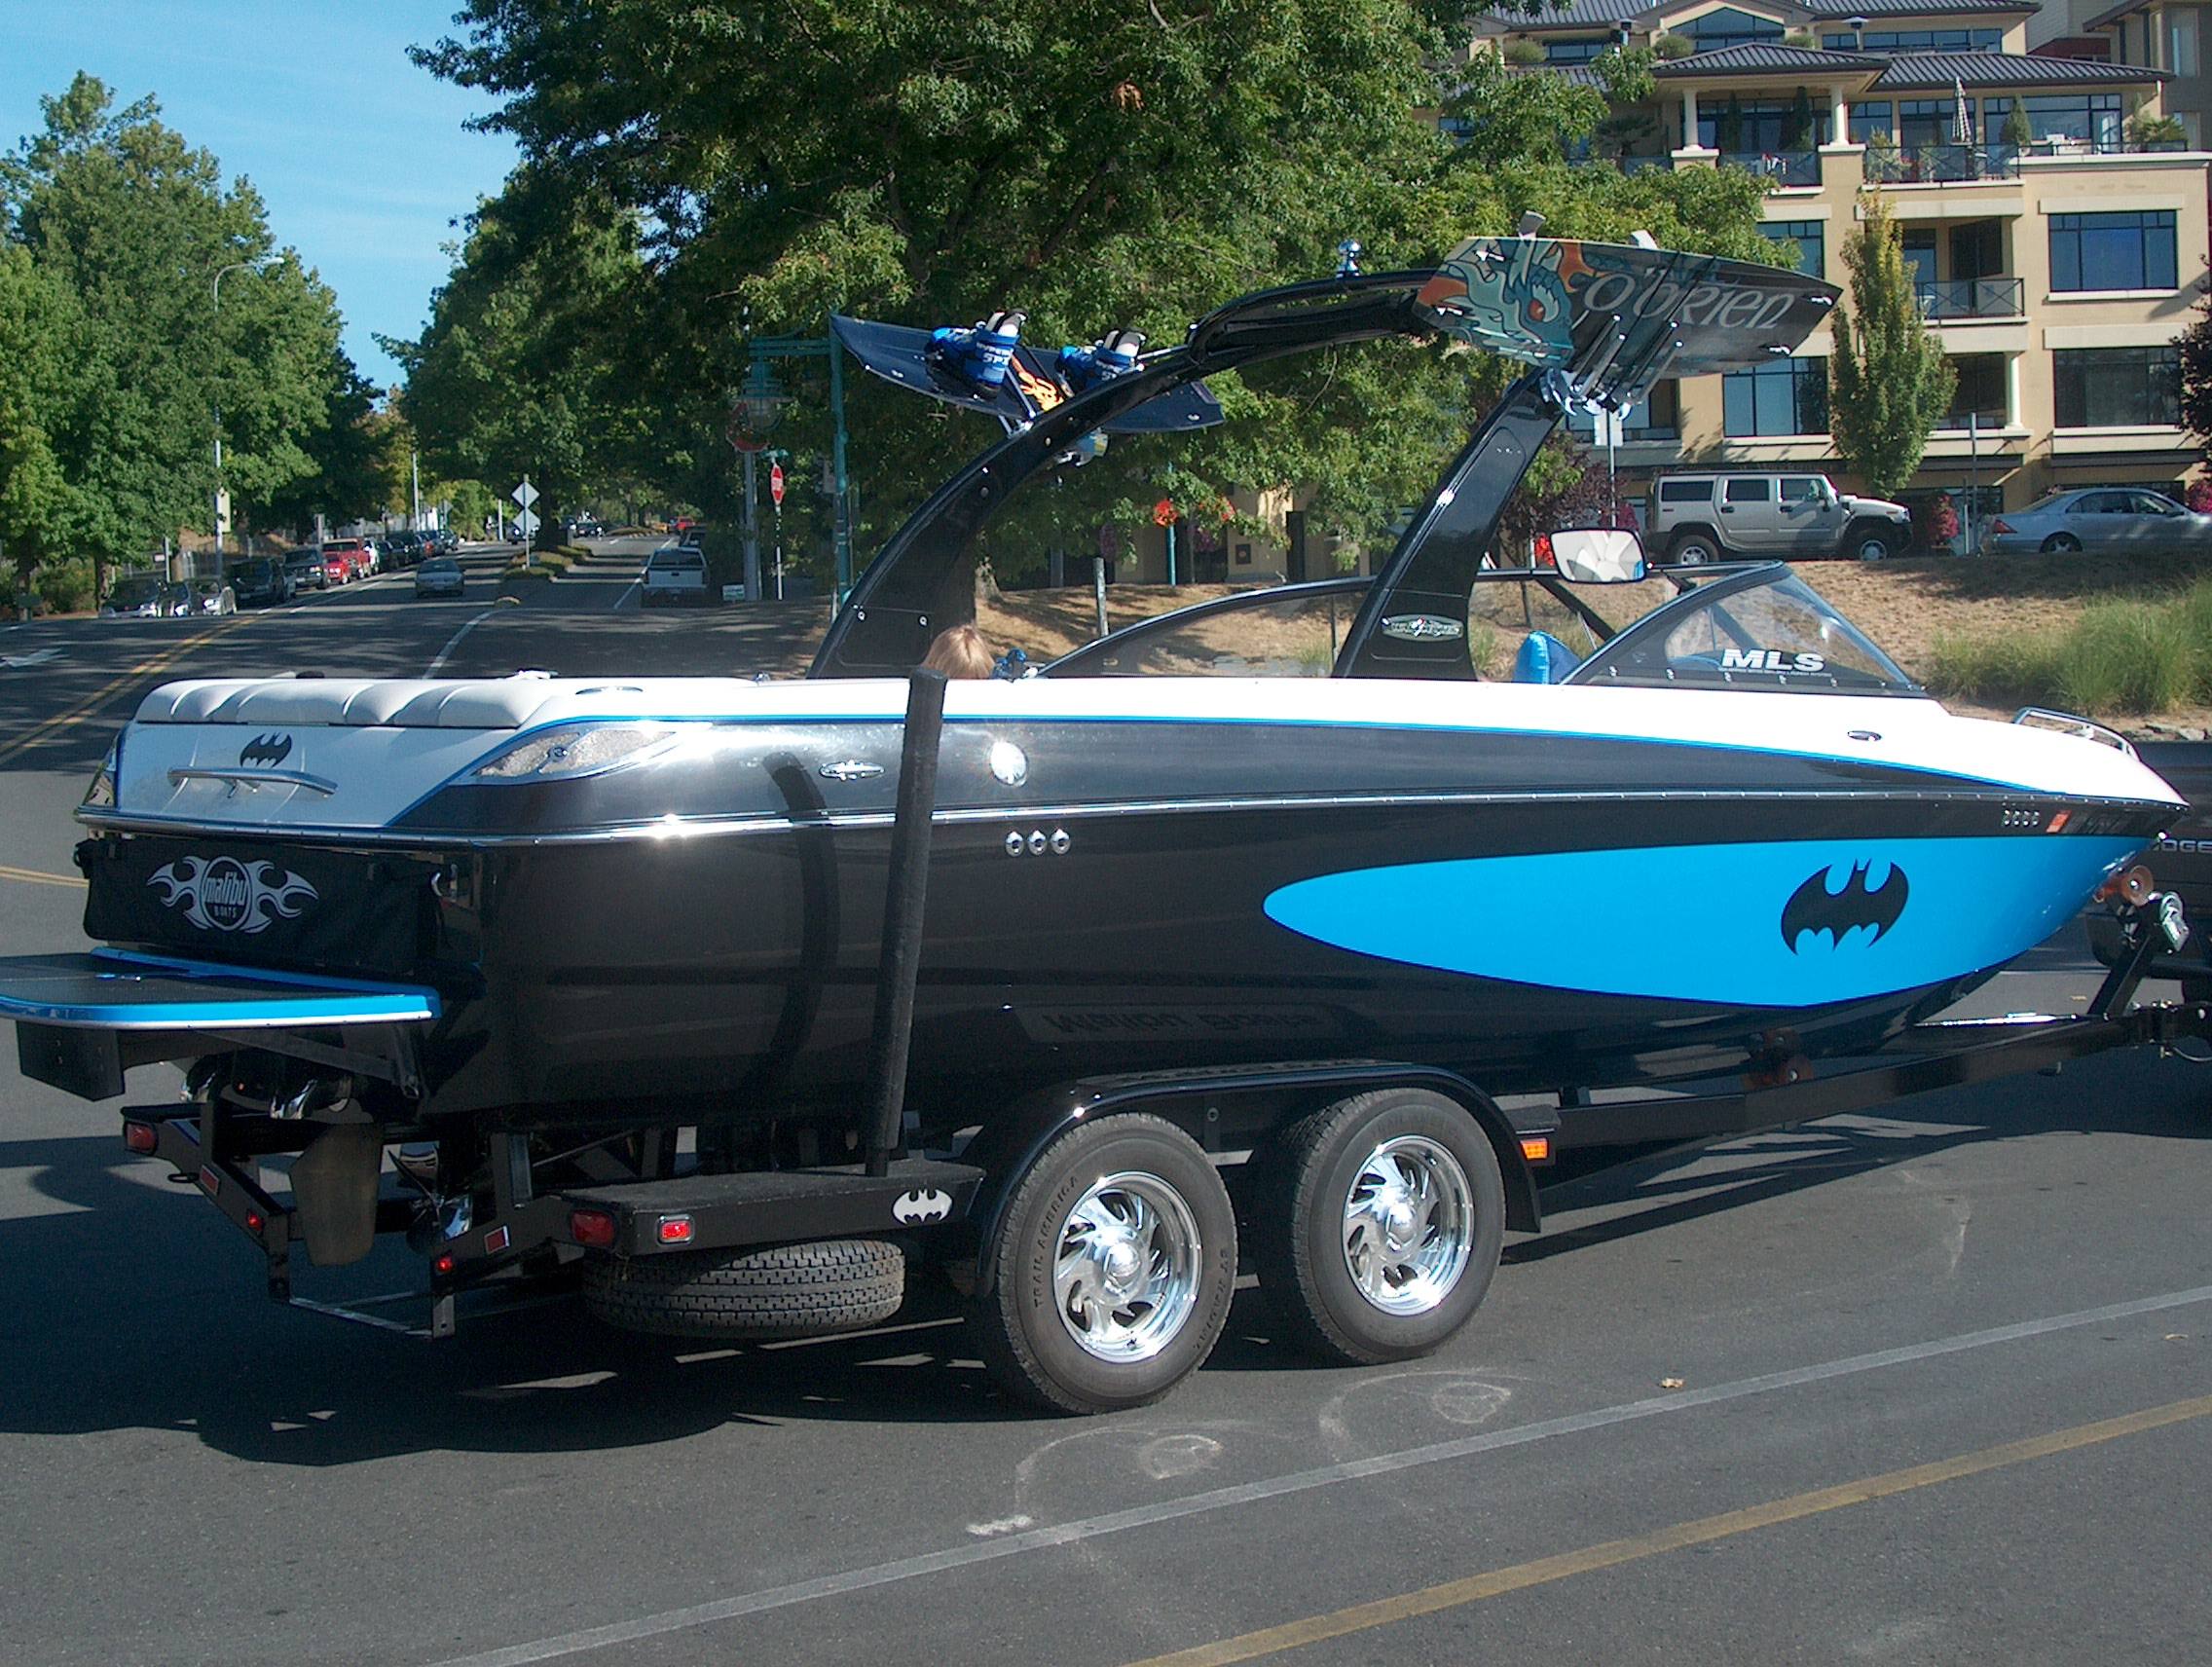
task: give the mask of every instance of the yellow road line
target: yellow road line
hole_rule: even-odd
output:
[[[11,880],[83,889],[89,884],[84,878],[54,874],[0,864],[0,880]]]
[[[1594,1572],[2068,1452],[2212,1415],[2211,1394],[1848,1482],[1466,1577],[1133,1663],[1131,1667],[1227,1667]]]
[[[187,652],[250,620],[250,615],[238,615],[230,621],[176,644],[115,678],[72,711],[42,722],[23,736],[0,746],[0,761],[4,761],[98,714],[116,693],[136,681],[158,675]]]

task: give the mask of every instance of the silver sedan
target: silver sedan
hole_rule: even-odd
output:
[[[2193,512],[2164,495],[2141,487],[2054,491],[2023,510],[2006,511],[1990,520],[1982,547],[1989,554],[2151,551],[2168,548],[2212,550],[2212,516]]]

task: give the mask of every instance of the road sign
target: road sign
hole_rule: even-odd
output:
[[[780,463],[771,463],[770,478],[770,490],[772,500],[779,510],[784,500],[786,488],[786,478]]]
[[[527,541],[534,537],[539,527],[539,518],[532,511],[526,508],[518,512],[514,524],[521,539]]]
[[[509,495],[527,513],[536,500],[539,495],[526,476],[519,486]]]

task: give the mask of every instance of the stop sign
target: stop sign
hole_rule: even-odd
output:
[[[779,462],[771,465],[769,482],[772,500],[779,510],[785,496],[786,477]]]

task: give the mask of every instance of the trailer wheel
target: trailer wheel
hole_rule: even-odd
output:
[[[1433,1351],[1464,1324],[1486,1295],[1503,1244],[1504,1194],[1498,1163],[1488,1137],[1459,1104],[1428,1090],[1384,1090],[1348,1098],[1292,1125],[1255,1155],[1249,1183],[1250,1228],[1262,1291],[1299,1348],[1326,1359],[1361,1364],[1405,1359]]]
[[[1034,1406],[1066,1413],[1097,1413],[1137,1406],[1159,1399],[1205,1360],[1226,1324],[1236,1270],[1235,1216],[1218,1171],[1198,1144],[1171,1124],[1148,1115],[1124,1114],[1075,1127],[1046,1147],[1012,1185],[983,1250],[982,1278],[970,1304],[971,1330],[986,1363],[1006,1389]]]
[[[794,1243],[738,1252],[715,1251],[675,1252],[621,1261],[594,1255],[585,1264],[583,1293],[587,1312],[605,1323],[632,1331],[671,1336],[700,1336],[768,1340],[829,1334],[882,1323],[901,1308],[904,1290],[904,1254],[898,1245],[873,1240],[838,1240]]]

